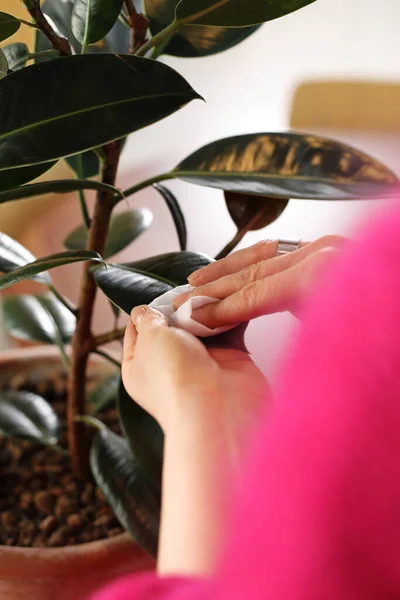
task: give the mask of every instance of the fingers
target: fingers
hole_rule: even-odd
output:
[[[228,325],[232,325],[238,322],[250,320],[263,315],[286,311],[295,312],[317,278],[317,271],[332,254],[332,249],[323,249],[310,255],[303,260],[288,269],[265,278],[258,279],[246,285],[217,303],[210,304],[193,312],[193,318],[200,323],[211,328]]]
[[[253,282],[273,275],[283,271],[299,263],[311,254],[316,252],[325,247],[332,247],[343,243],[343,239],[335,236],[327,236],[311,243],[305,243],[299,250],[280,257],[275,257],[255,263],[254,263],[234,273],[222,277],[207,284],[196,287],[192,292],[178,296],[174,301],[174,307],[177,309],[190,298],[196,296],[206,296],[214,298],[223,299],[235,293],[245,286]],[[259,253],[261,245],[257,245],[248,249],[250,254],[254,256],[254,252]]]
[[[262,241],[250,247],[233,253],[227,257],[194,272],[188,279],[189,283],[194,286],[203,285],[224,276],[237,272],[246,267],[252,264],[271,257],[276,256],[278,241]]]
[[[123,361],[128,362],[132,360],[134,356],[134,351],[137,341],[139,332],[142,334],[152,329],[160,327],[168,327],[168,323],[165,317],[157,311],[147,306],[140,306],[133,309],[130,320],[127,326],[124,339],[123,356]]]

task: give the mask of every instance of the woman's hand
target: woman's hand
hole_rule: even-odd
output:
[[[240,457],[263,407],[269,403],[268,387],[264,378],[248,356],[240,351],[227,349],[206,349],[201,342],[186,332],[169,327],[167,321],[160,313],[147,307],[138,307],[133,312],[125,335],[122,375],[126,390],[142,407],[156,418],[165,431],[161,525],[159,551],[157,567],[160,574],[167,575],[207,576],[212,572],[221,548],[221,541],[225,537],[231,505],[233,473],[241,463]]]
[[[193,273],[189,278],[189,283],[197,288],[190,293],[180,296],[173,302],[176,309],[189,298],[195,296],[206,296],[218,298],[220,302],[208,305],[193,312],[193,319],[211,328],[233,324],[276,312],[289,311],[293,313],[297,312],[317,280],[321,270],[343,244],[347,241],[337,236],[327,236],[311,243],[301,243],[300,249],[286,255],[276,257],[278,241],[266,241],[236,252],[227,257]]]
[[[261,406],[269,392],[268,386],[264,377],[247,354],[236,350],[220,348],[207,349],[199,340],[184,331],[169,327],[168,323],[164,316],[156,310],[144,306],[134,309],[125,336],[122,375],[126,390],[137,402],[159,422],[166,432],[173,426],[175,420],[192,420],[217,414],[224,415],[226,430],[223,435],[231,437],[229,443],[232,447],[236,446],[235,440],[244,437],[247,425],[257,419]]]

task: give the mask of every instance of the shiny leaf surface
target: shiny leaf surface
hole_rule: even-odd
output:
[[[100,167],[100,163],[98,155],[93,151],[90,150],[82,154],[71,156],[66,158],[66,161],[78,178],[89,178],[97,176],[99,173]]]
[[[0,204],[11,201],[52,193],[60,194],[69,193],[73,191],[89,189],[113,193],[118,197],[122,197],[119,191],[115,188],[97,181],[87,180],[80,180],[68,179],[64,180],[46,181],[24,186],[14,189],[10,189],[0,192]],[[12,169],[6,172],[6,174],[16,171],[35,169],[36,167],[28,167],[24,169]],[[45,165],[37,165],[37,167],[43,167]],[[0,171],[0,178],[4,175]]]
[[[59,422],[56,414],[48,402],[38,395],[29,392],[21,391],[6,391],[2,390],[0,393],[0,429],[1,433],[8,437],[22,439],[47,445],[54,445],[58,442],[59,428]]]
[[[175,176],[189,182],[222,189],[227,191],[282,198],[329,200],[360,199],[373,198],[382,195],[393,195],[397,177],[383,164],[364,153],[347,145],[317,136],[291,133],[265,133],[244,135],[217,141],[202,148],[184,160],[174,171]]]
[[[64,343],[69,342],[75,329],[76,323],[76,319],[68,309],[51,295],[40,295],[36,296],[28,295],[20,295],[16,296],[5,296],[3,303],[3,317],[5,330],[13,337],[17,339],[46,343],[57,344],[60,339]]]
[[[112,28],[116,22],[123,6],[124,0],[75,0],[73,7],[71,22],[72,30],[75,37],[80,43],[92,44],[104,38]]]
[[[7,273],[16,269],[23,267],[36,260],[29,250],[22,246],[21,244],[4,233],[0,233],[0,272]],[[35,277],[35,280],[41,283],[46,284],[50,283],[51,279],[46,272]]]
[[[258,197],[232,192],[225,192],[225,200],[230,216],[239,230],[255,231],[266,227],[275,221],[282,213],[287,206],[289,201],[280,199],[263,197]]]
[[[20,26],[20,21],[13,16],[4,12],[0,12],[0,42],[3,41],[12,36],[19,30]]]
[[[254,33],[258,28],[258,26],[248,28],[244,27],[238,28],[229,28],[186,25],[177,33],[173,36],[164,48],[163,53],[183,57],[197,57],[206,56],[218,53],[228,49],[236,45]],[[146,15],[150,18],[150,28],[153,36],[158,33],[174,21],[175,11],[178,0],[145,0]]]
[[[98,253],[89,251],[72,251],[52,255],[39,259],[20,268],[10,272],[0,278],[0,290],[5,289],[19,282],[33,277],[54,268],[68,264],[83,261],[95,261],[102,262],[102,259]]]
[[[121,524],[144,549],[154,558],[157,554],[160,512],[160,500],[158,495],[147,481],[134,458],[126,441],[121,437],[104,428],[97,433],[91,448],[90,459],[91,469],[96,482],[100,488]]]
[[[106,244],[103,255],[105,259],[109,258],[122,250],[136,239],[150,227],[153,218],[151,212],[145,208],[141,208],[118,214],[112,217],[109,230]],[[67,248],[72,250],[76,249],[80,250],[86,248],[88,231],[83,224],[73,231],[65,240],[64,244]]]
[[[302,8],[314,2],[316,0],[246,0],[245,2],[242,0],[181,0],[178,4],[176,10],[176,17],[178,21],[187,21],[201,25],[229,27],[241,27],[255,25],[264,22],[279,18]]]
[[[92,414],[96,414],[114,404],[117,400],[120,380],[120,374],[116,373],[107,378],[102,381],[91,390],[87,397],[87,401],[91,409]]]
[[[154,187],[161,195],[164,199],[171,214],[176,229],[181,250],[183,251],[186,250],[187,244],[187,234],[186,223],[185,218],[178,202],[176,198],[169,189],[164,186],[160,184],[155,184]]]
[[[185,80],[171,68],[161,63],[128,55],[97,54],[66,57],[31,66],[11,74],[0,81],[0,172],[11,167],[26,166],[49,161],[84,151],[119,138],[168,116],[198,96]],[[26,111],[26,97],[30,97],[30,111]]]
[[[132,452],[143,472],[157,490],[161,490],[161,481],[163,457],[163,452],[164,436],[162,430],[154,418],[141,408],[127,393],[121,380],[119,391],[118,402],[118,408],[121,426],[123,433],[128,442]]]
[[[135,271],[121,265],[107,265],[107,267],[102,267],[95,270],[94,276],[97,284],[108,298],[119,308],[129,315],[134,307],[143,304],[150,304],[157,297],[174,287],[164,281],[153,276]]]
[[[9,190],[16,187],[21,186],[39,177],[56,164],[56,162],[50,162],[28,167],[14,168],[0,172],[0,193],[3,191]],[[0,203],[5,201],[0,197]]]
[[[9,68],[7,59],[5,54],[1,48],[0,49],[0,79],[6,77]]]
[[[25,67],[29,59],[30,54],[27,45],[23,43],[13,43],[3,47],[3,51],[6,57],[8,62],[8,66],[10,70],[17,70],[21,69]]]
[[[204,254],[200,253],[186,251],[184,252],[176,252],[159,255],[126,264],[126,267],[147,272],[151,275],[158,276],[170,281],[176,286],[180,285],[187,284],[187,278],[195,271],[209,264],[214,260]]]

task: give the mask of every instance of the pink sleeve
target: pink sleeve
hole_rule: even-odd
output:
[[[400,598],[400,217],[400,212],[385,219],[342,256],[308,308],[300,338],[286,368],[273,415],[263,425],[238,498],[236,514],[223,563],[214,581],[198,582],[131,577],[99,595],[96,600],[378,600]]]

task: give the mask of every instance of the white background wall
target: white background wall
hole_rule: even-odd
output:
[[[399,36],[400,2],[395,0],[318,0],[314,4],[293,14],[265,25],[249,39],[232,50],[209,58],[184,60],[168,58],[167,62],[181,73],[206,100],[206,104],[196,101],[165,121],[133,135],[125,152],[122,165],[122,182],[128,182],[168,170],[196,148],[215,139],[241,133],[287,129],[294,91],[301,82],[312,79],[342,79],[398,82],[400,78]],[[265,237],[271,238],[284,237],[312,240],[326,233],[348,233],[354,223],[377,210],[375,203],[292,202],[278,221],[265,230],[247,235],[245,246]],[[235,229],[226,211],[221,192],[178,182],[168,183],[180,200],[187,219],[190,249],[215,255],[234,234]],[[287,314],[257,320],[251,325],[248,338],[250,349],[269,374],[279,360],[293,322]],[[165,208],[154,191],[144,191],[130,203],[149,206],[154,213],[155,221],[150,231],[121,256],[125,258],[176,250],[176,239]],[[335,132],[335,136],[359,146],[384,161],[400,175],[400,139],[396,136],[383,136],[369,133]]]

